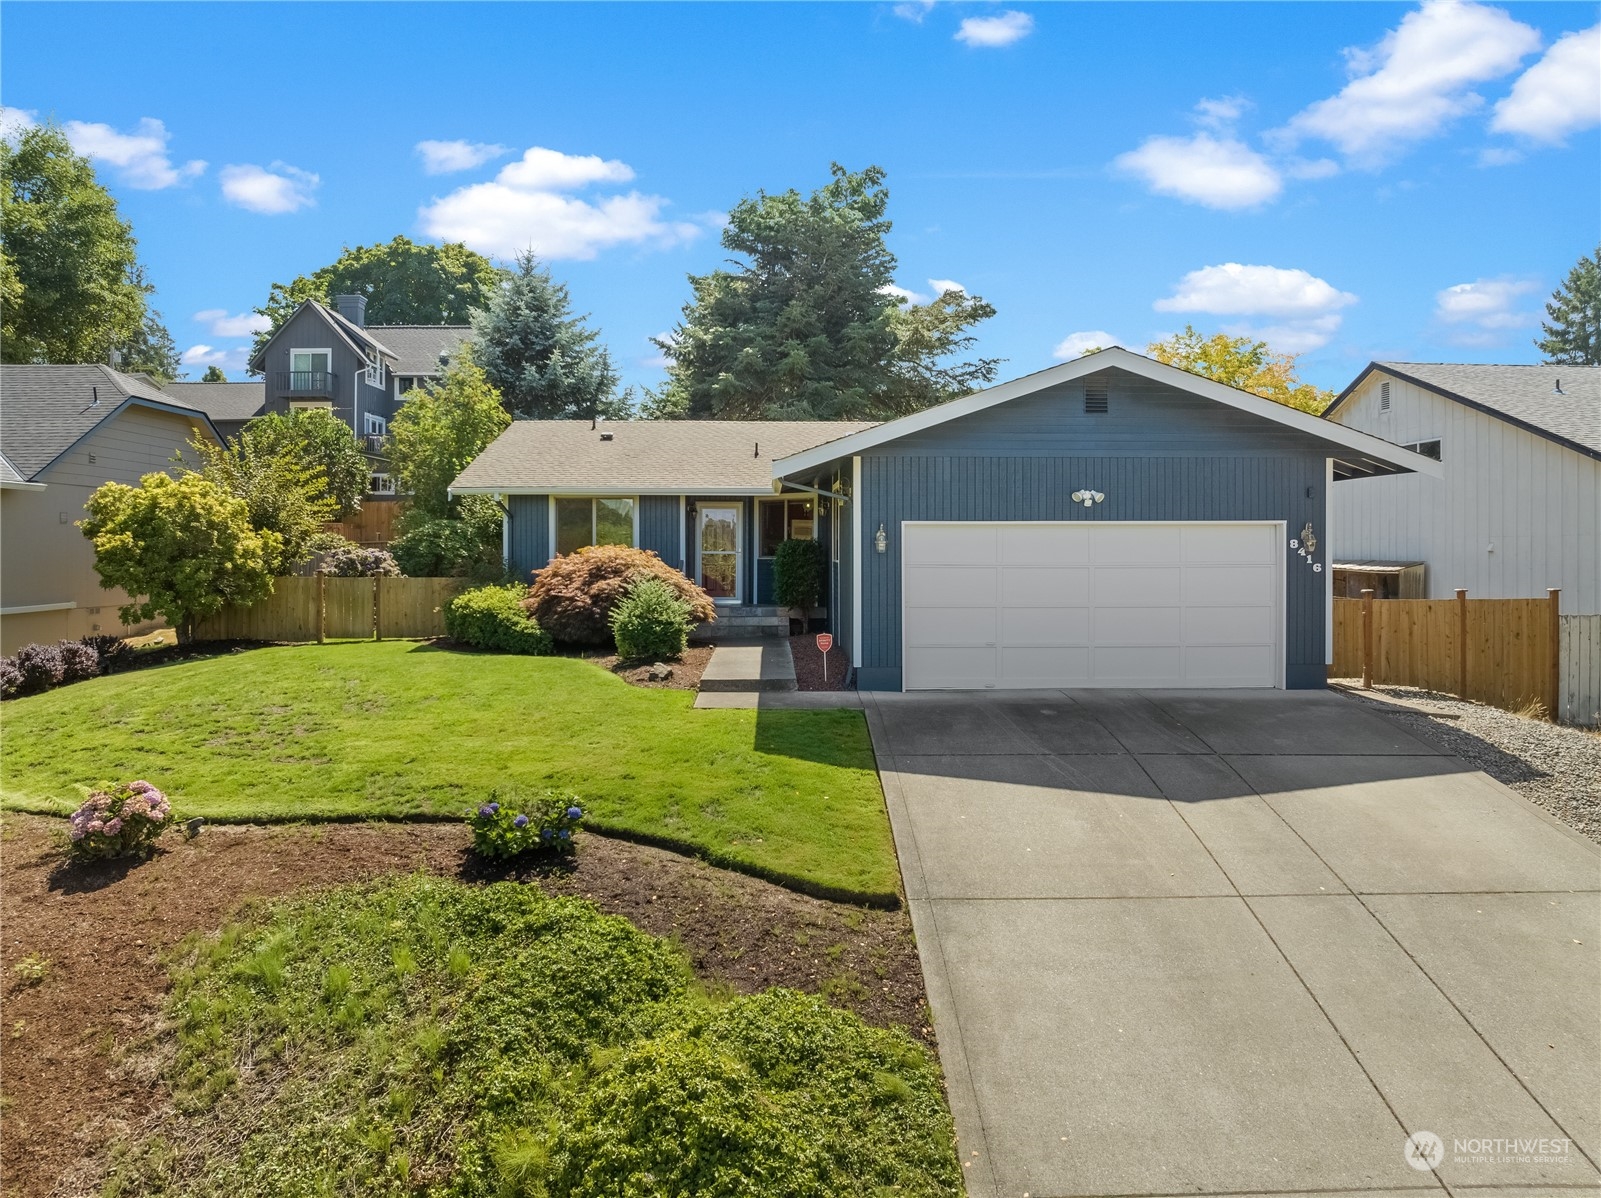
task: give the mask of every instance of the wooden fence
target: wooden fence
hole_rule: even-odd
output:
[[[1334,599],[1334,658],[1331,675],[1372,683],[1415,686],[1453,694],[1517,712],[1536,702],[1556,719],[1562,714],[1558,593],[1552,590],[1547,598],[1476,600],[1459,590],[1454,600],[1410,600]]]
[[[372,547],[383,547],[393,540],[395,525],[403,509],[403,501],[397,499],[368,497],[363,502],[360,510],[342,521],[324,524],[324,530],[336,533],[362,545]]]
[[[1561,676],[1560,715],[1563,722],[1587,726],[1601,726],[1601,614],[1561,616],[1560,644]]]
[[[238,639],[282,641],[322,641],[326,639],[423,638],[444,635],[443,608],[466,584],[464,579],[395,577],[347,578],[321,575],[312,577],[282,577],[275,580],[272,595],[250,606],[230,606],[217,614],[197,622],[196,639]]]

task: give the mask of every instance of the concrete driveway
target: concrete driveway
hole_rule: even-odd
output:
[[[1601,1194],[1601,852],[1497,782],[1407,734],[1386,717],[1329,692],[1051,692],[864,695],[929,991],[970,1191],[973,1195],[1358,1195],[1415,1192],[1497,1198]],[[1409,1133],[1437,1134],[1444,1152],[1435,1168],[1410,1166],[1403,1151]]]

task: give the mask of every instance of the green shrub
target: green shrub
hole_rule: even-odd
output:
[[[822,543],[812,540],[789,539],[782,542],[776,550],[774,562],[774,578],[775,600],[780,606],[800,609],[804,615],[821,605],[825,576],[825,558]]]
[[[464,592],[451,600],[444,611],[447,634],[457,641],[476,647],[532,655],[547,655],[552,649],[551,638],[529,616],[522,605],[523,588],[514,585],[482,587]]]
[[[684,651],[692,625],[689,606],[674,589],[658,578],[647,576],[636,580],[613,610],[610,623],[619,656],[625,659],[651,658],[655,659],[676,658]]]
[[[502,543],[501,512],[488,496],[466,496],[459,501],[457,511],[448,517],[431,516],[417,508],[408,509],[400,518],[398,534],[387,547],[403,574],[412,577],[468,577],[477,580],[501,579],[505,572],[501,557]]]
[[[497,792],[468,817],[475,852],[487,858],[505,860],[536,850],[561,855],[572,853],[576,846],[574,836],[583,813],[576,796],[563,796],[548,792],[538,800],[520,803],[509,797],[503,803]]]
[[[688,605],[690,619],[695,623],[715,620],[716,610],[711,598],[683,574],[666,563],[654,552],[621,546],[598,546],[557,557],[537,573],[525,604],[533,618],[559,642],[581,644],[605,644],[612,638],[611,619],[613,610],[642,575],[660,579]]]

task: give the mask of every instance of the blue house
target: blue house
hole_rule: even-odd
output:
[[[583,544],[621,542],[654,549],[731,608],[771,601],[771,550],[787,535],[825,540],[831,569],[828,619],[864,690],[1095,687],[1320,687],[1330,658],[1327,496],[1333,480],[1412,471],[1438,479],[1440,463],[1382,440],[1114,347],[898,420],[876,425],[739,422],[517,422],[460,476],[453,491],[497,495],[504,506],[506,560],[525,575]]]

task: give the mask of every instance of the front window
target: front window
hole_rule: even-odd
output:
[[[762,501],[759,505],[759,557],[774,558],[779,544],[788,539],[810,540],[815,539],[814,501],[810,499],[789,499],[791,500]]]
[[[566,555],[588,546],[603,545],[633,546],[635,501],[630,498],[556,498],[555,503],[555,551],[557,555]]]
[[[394,477],[387,473],[374,473],[370,476],[369,485],[369,493],[380,495],[391,495],[396,493],[396,486]]]

